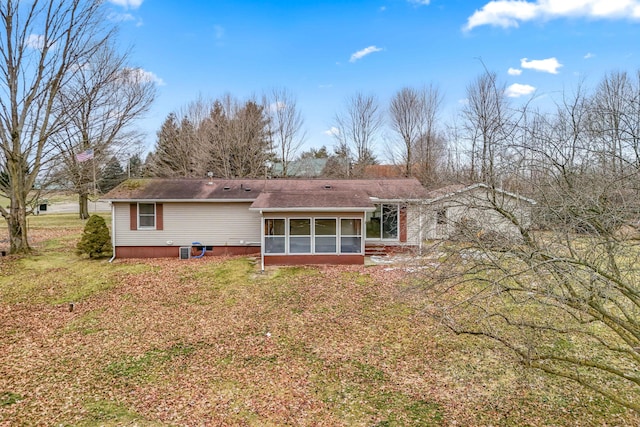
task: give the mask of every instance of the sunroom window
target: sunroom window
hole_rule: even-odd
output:
[[[341,253],[361,253],[362,244],[361,219],[357,218],[342,218],[340,221],[341,226],[340,241],[340,249]]]
[[[264,219],[265,253],[273,254],[278,253],[285,253],[285,219]]]
[[[307,218],[303,219],[295,218],[297,219],[291,218],[289,221],[289,253],[311,253],[311,220]]]
[[[314,229],[315,227],[315,253],[336,253],[337,251],[336,243],[337,235],[336,218],[331,219],[315,219]]]

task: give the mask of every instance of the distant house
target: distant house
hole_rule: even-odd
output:
[[[343,180],[287,179],[258,180],[254,179],[140,179],[126,181],[104,196],[112,205],[112,238],[115,258],[151,257],[178,257],[186,247],[194,255],[243,254],[260,254],[263,265],[281,264],[363,264],[366,252],[373,249],[418,247],[421,243],[420,210],[427,193],[416,179]]]
[[[519,230],[514,224],[499,213],[500,208],[513,214],[518,222],[526,227],[530,226],[532,211],[535,201],[525,197],[499,189],[491,189],[486,185],[482,183],[470,185],[454,185],[441,188],[427,193],[423,214],[423,230],[425,239],[449,239],[459,234],[463,225],[469,228],[475,228],[479,231],[483,231],[501,234],[506,237],[519,237]]]

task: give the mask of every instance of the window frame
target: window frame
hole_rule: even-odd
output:
[[[286,246],[286,253],[293,255],[306,255],[313,254],[314,248],[313,241],[314,243],[313,234],[313,217],[288,217],[287,220],[286,232],[287,234],[285,238]],[[309,241],[309,252],[293,252],[291,249],[291,237],[296,238],[301,238],[306,237]],[[305,220],[309,221],[309,234],[305,235],[291,234],[291,224],[292,220],[295,221]]]
[[[339,242],[339,250],[340,254],[363,254],[364,252],[363,246],[364,240],[363,238],[365,233],[363,229],[364,217],[340,217],[339,220],[340,222],[338,234]],[[352,238],[356,237],[360,239],[359,252],[346,252],[342,250],[342,241],[343,237]],[[359,234],[354,235],[348,234],[343,234],[343,228],[342,221],[345,220],[355,220],[360,222],[360,226],[358,226]]]
[[[137,202],[137,230],[157,230],[157,207],[155,202]],[[141,205],[146,205],[153,206],[153,213],[151,214],[141,212]],[[153,225],[142,225],[141,217],[148,218],[153,218]]]
[[[288,252],[288,232],[287,234],[288,223],[287,218],[279,217],[274,218],[263,218],[263,237],[264,241],[263,246],[264,253],[270,255],[286,255]],[[267,223],[270,221],[284,221],[283,234],[267,234]],[[271,240],[274,241],[281,238],[284,239],[284,244],[282,252],[267,252],[267,241]]]
[[[360,216],[355,215],[343,216],[285,216],[263,217],[262,234],[264,255],[268,256],[329,255],[364,255],[365,242],[364,237],[366,232],[364,228],[365,219],[364,215]],[[310,252],[293,252],[291,249],[291,238],[306,237],[310,239]],[[342,237],[360,237],[360,244],[358,252],[346,252],[342,251]],[[310,235],[301,235],[293,234],[291,228],[291,223],[298,220],[305,220],[309,221],[310,231]],[[358,231],[361,234],[351,235],[353,234],[342,235],[342,220],[355,220],[361,222]],[[317,234],[316,223],[319,220],[328,220],[333,221],[335,228],[335,234]],[[316,242],[317,237],[324,238],[332,238],[335,250],[331,252],[318,252]],[[267,247],[270,236],[273,238],[279,238],[284,239],[284,252],[267,252]],[[284,234],[272,235],[267,234],[267,228],[270,221],[284,221]]]
[[[339,254],[339,246],[338,241],[339,235],[339,231],[338,217],[319,216],[321,217],[313,217],[313,231],[312,229],[313,237],[313,249],[312,247],[313,254],[324,255]],[[331,235],[326,234],[322,234],[318,235],[316,232],[316,220],[333,220],[335,223],[335,234]],[[331,252],[318,252],[316,248],[316,239],[319,237],[323,237],[327,238],[334,237],[335,251]]]
[[[396,242],[400,241],[401,217],[401,204],[397,202],[378,202],[380,203],[375,203],[376,209],[372,214],[379,213],[381,217],[368,217],[369,212],[365,215],[364,222],[364,226],[365,240],[372,241],[381,241]],[[395,237],[385,237],[385,206],[395,208],[396,222]],[[379,237],[369,237],[367,231],[367,225],[371,220],[373,218],[379,219]]]

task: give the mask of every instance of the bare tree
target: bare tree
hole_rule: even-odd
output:
[[[10,200],[10,208],[0,207],[0,212],[8,224],[11,253],[28,252],[30,248],[27,235],[26,218],[38,195],[34,190],[37,177],[41,176],[44,168],[53,155],[50,137],[60,131],[67,121],[70,111],[61,111],[56,100],[60,92],[80,71],[78,59],[89,57],[112,36],[111,32],[104,30],[102,26],[105,21],[101,13],[101,0],[72,0],[63,2],[52,0],[6,0],[0,3],[0,105],[0,143],[2,151],[0,161],[7,178],[1,190]]]
[[[511,112],[506,98],[504,85],[497,82],[497,73],[486,71],[474,80],[466,89],[468,102],[462,110],[464,121],[464,129],[467,137],[471,144],[470,157],[470,179],[479,180],[486,183],[495,183],[499,156],[502,142],[508,141],[515,128],[511,122]]]
[[[375,163],[374,149],[374,145],[377,134],[383,123],[383,117],[377,99],[374,95],[365,95],[359,92],[346,100],[345,110],[334,118],[335,126],[338,131],[334,135],[340,147],[347,147],[354,152],[355,168],[355,174],[359,176],[367,165]]]
[[[57,100],[60,110],[68,114],[67,125],[51,138],[59,152],[57,174],[58,182],[71,187],[79,196],[79,215],[81,219],[89,218],[88,199],[91,192],[96,196],[96,173],[113,155],[120,154],[140,142],[139,136],[131,127],[134,121],[139,118],[148,110],[155,96],[155,84],[142,70],[126,66],[127,57],[116,53],[110,46],[104,45],[83,62],[78,58],[78,69],[71,80],[59,91]],[[93,157],[89,160],[80,162],[78,154],[92,149]]]
[[[490,186],[482,200],[471,201],[494,217],[510,225],[518,232],[509,236],[496,227],[488,229],[471,217],[448,220],[465,241],[464,248],[444,242],[440,245],[442,263],[438,273],[424,283],[432,294],[434,304],[427,309],[457,333],[477,335],[494,340],[513,352],[525,366],[576,382],[626,407],[640,412],[640,291],[638,284],[640,253],[638,243],[639,171],[628,167],[623,174],[611,165],[625,165],[629,154],[612,143],[611,134],[593,132],[600,124],[592,121],[604,119],[591,112],[612,99],[595,102],[581,89],[572,96],[565,97],[556,114],[529,120],[527,138],[527,161],[517,163],[526,166],[530,178],[530,190],[537,203],[532,213],[535,219],[533,228],[521,213],[512,196]],[[628,139],[633,140],[640,135],[629,129]],[[620,111],[627,111],[632,105],[619,104]],[[594,147],[609,147],[605,151]]]
[[[295,156],[297,151],[301,146],[305,138],[305,133],[303,129],[304,121],[300,112],[297,107],[297,102],[294,96],[290,92],[285,89],[274,89],[270,94],[266,96],[264,102],[266,111],[268,111],[270,118],[270,132],[272,140],[272,149],[278,153],[279,160],[282,165],[282,175],[287,177],[288,166]]]
[[[389,110],[392,129],[399,134],[403,144],[400,156],[403,162],[406,176],[421,175],[423,183],[427,184],[432,181],[435,174],[436,159],[442,150],[442,139],[438,133],[436,120],[442,101],[442,96],[437,87],[431,85],[420,90],[408,87],[403,88],[394,95],[391,101]]]

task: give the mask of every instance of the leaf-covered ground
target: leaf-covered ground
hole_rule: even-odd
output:
[[[566,425],[640,425],[639,417],[571,384],[523,370],[492,343],[453,335],[432,321],[421,310],[427,302],[417,286],[408,285],[402,269],[382,266],[274,268],[262,274],[250,258],[209,258],[181,261],[176,259],[91,261],[72,254],[80,230],[34,229],[37,254],[26,258],[0,258],[0,425],[104,425],[199,426],[204,425],[295,426]]]

